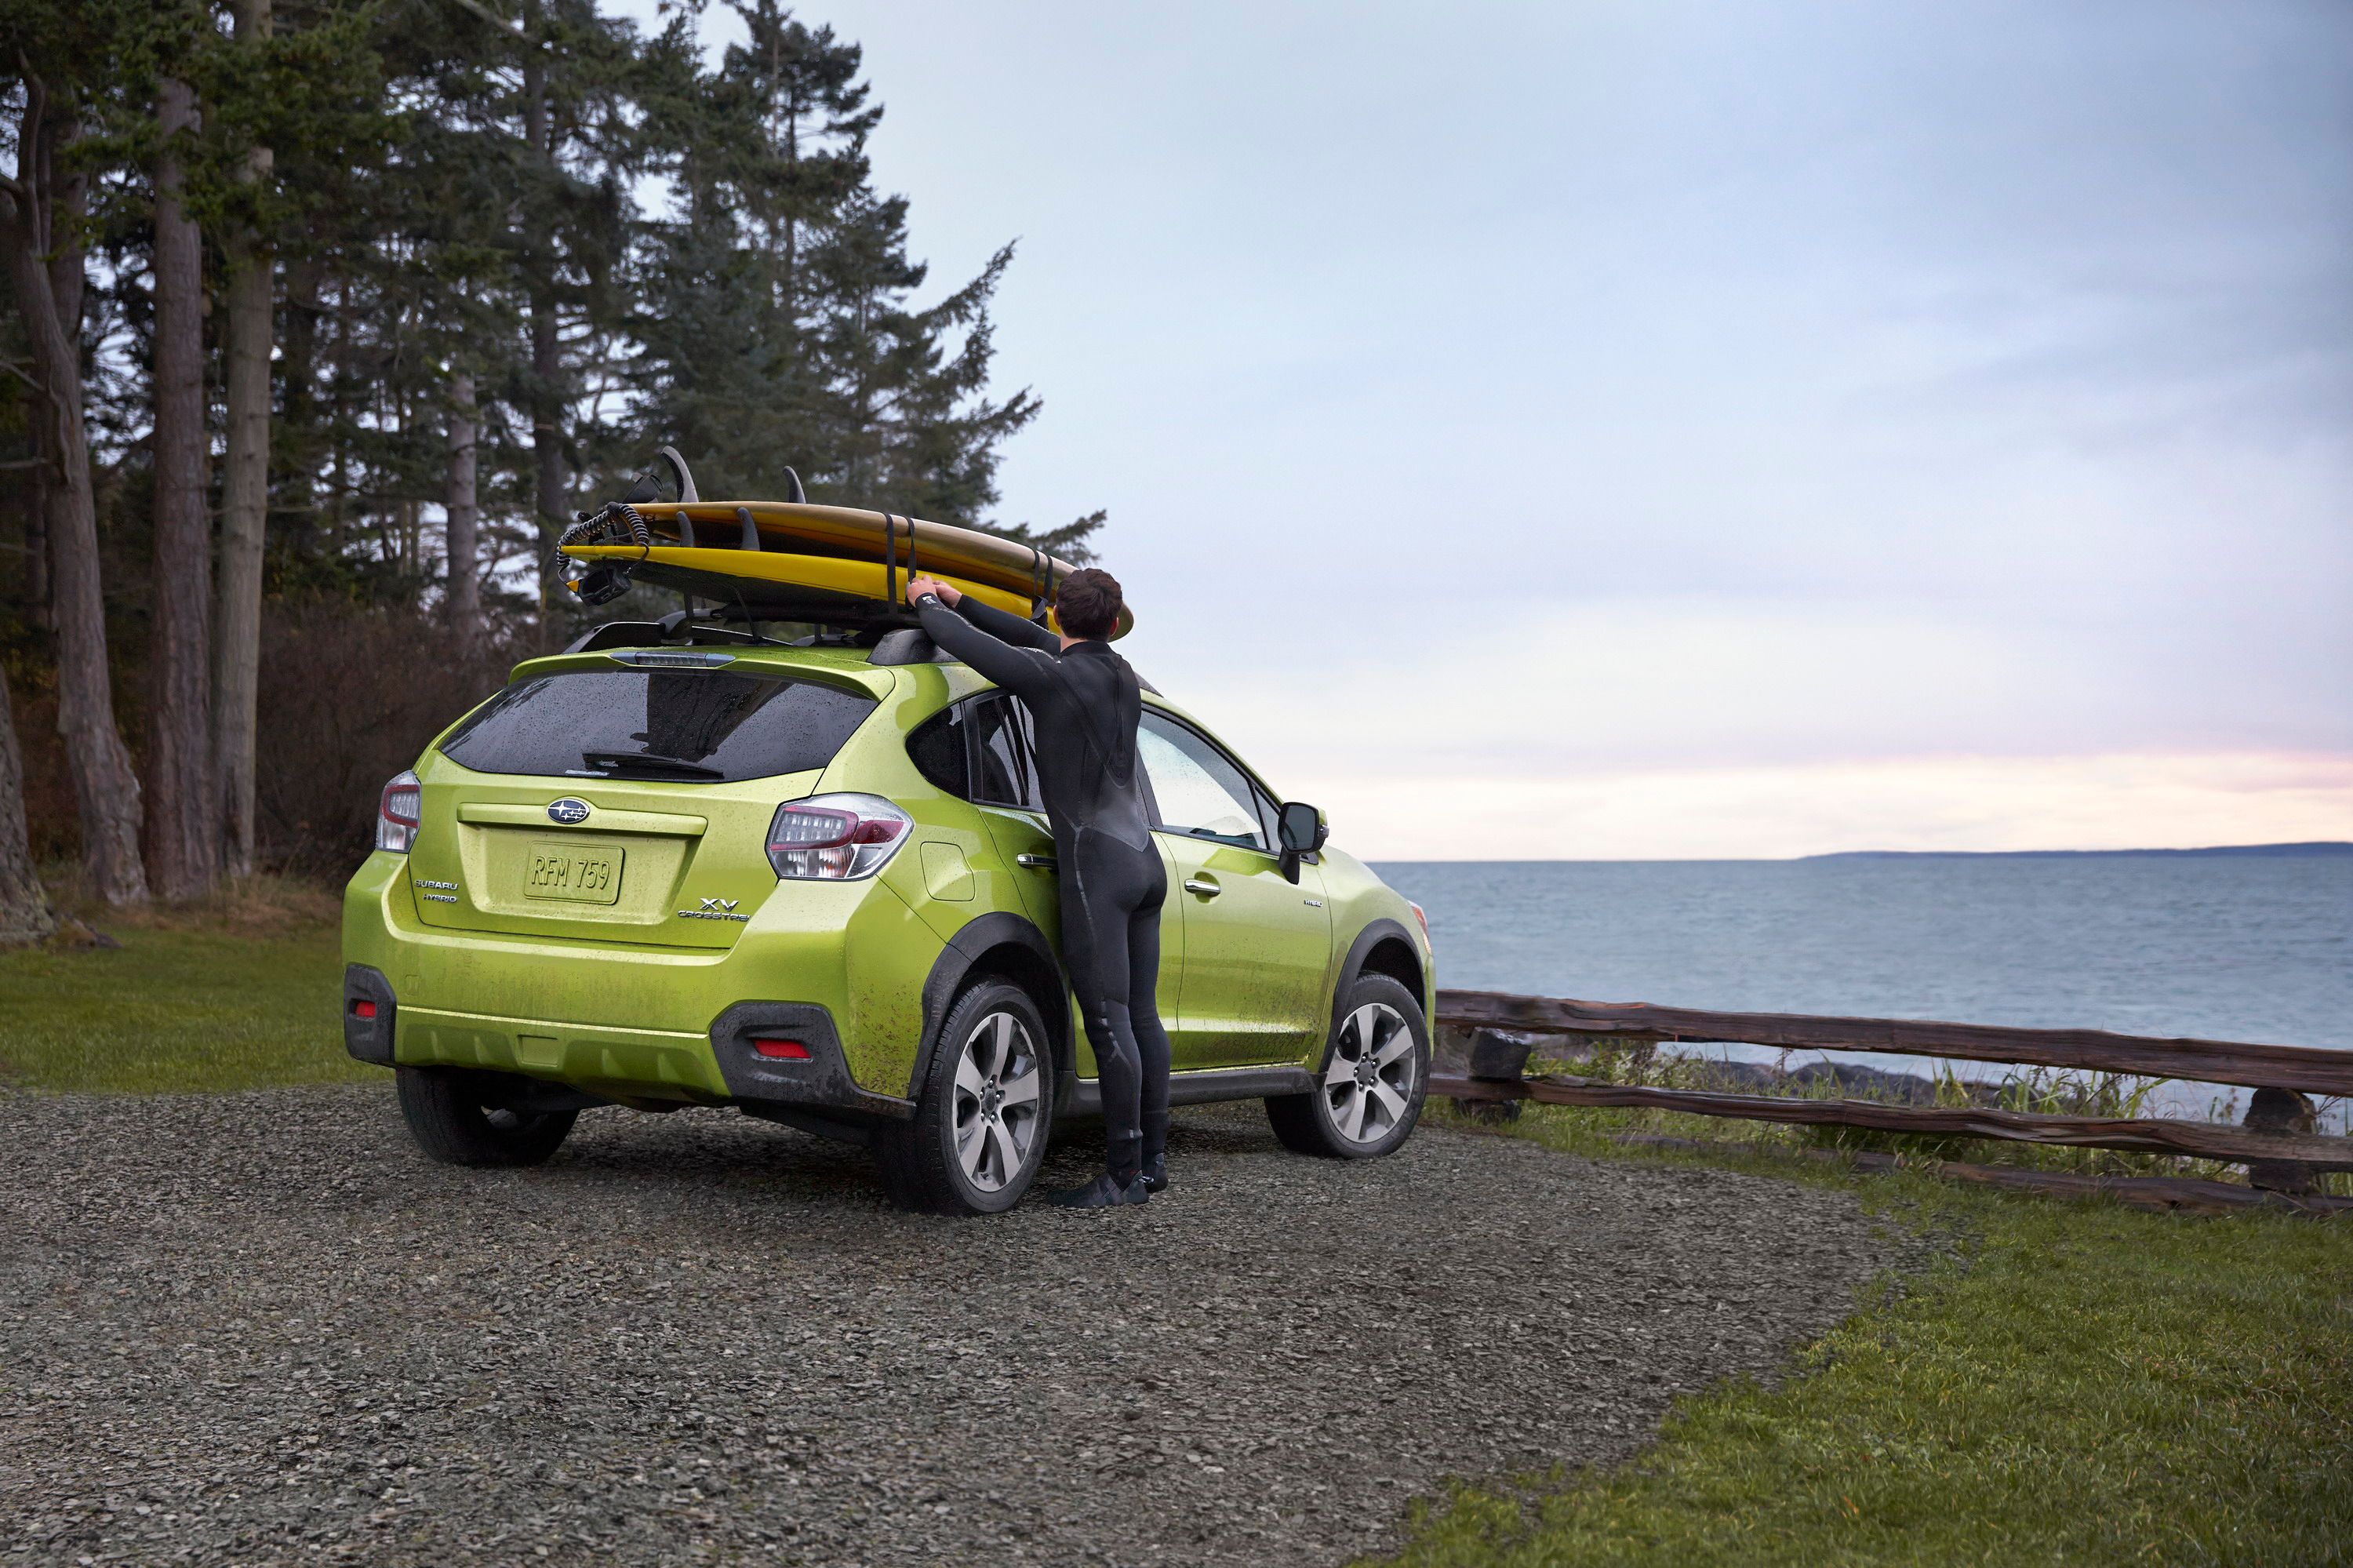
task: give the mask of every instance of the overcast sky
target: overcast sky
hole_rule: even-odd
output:
[[[1104,555],[1139,613],[1130,658],[1231,740],[1285,793],[1326,806],[1342,844],[1373,858],[1692,857],[1888,848],[2107,847],[2353,837],[2353,5],[2331,3],[1742,4],[953,5],[892,1],[804,8],[860,43],[887,115],[872,146],[880,183],[912,198],[913,241],[944,287],[1018,238],[997,314],[1001,386],[1034,387],[1046,409],[1007,454],[1003,516],[1048,524],[1108,506]]]

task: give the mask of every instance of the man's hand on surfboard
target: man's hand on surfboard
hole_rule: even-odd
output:
[[[962,596],[956,588],[929,577],[917,577],[907,583],[907,601],[912,604],[918,602],[927,594],[936,596],[944,607],[954,609]]]

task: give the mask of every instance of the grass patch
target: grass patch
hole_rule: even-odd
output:
[[[127,913],[67,906],[121,944],[114,948],[65,946],[0,952],[0,1086],[56,1091],[195,1092],[353,1080],[382,1074],[347,1057],[341,1039],[340,936],[315,891],[293,885],[234,889],[198,904]]]
[[[196,899],[122,906],[109,906],[90,890],[79,866],[53,864],[43,868],[43,880],[59,914],[119,938],[127,931],[175,931],[244,938],[269,938],[332,934],[340,929],[342,903],[340,888],[300,877],[261,874],[221,883],[211,895]],[[78,938],[69,932],[53,945],[72,945]]]
[[[1968,1236],[1962,1254],[1823,1338],[1778,1389],[1735,1384],[1680,1402],[1657,1446],[1630,1466],[1494,1490],[1466,1490],[1419,1517],[1398,1563],[1422,1568],[1585,1563],[2318,1563],[2348,1561],[2353,1516],[2353,1232],[2341,1223],[2256,1213],[2210,1220],[1955,1190],[1919,1177],[1847,1177],[1761,1151],[1748,1165],[1797,1180],[1845,1184],[1907,1219]],[[1590,1113],[1547,1108],[1524,1117],[1514,1131],[1556,1146],[1600,1152]]]

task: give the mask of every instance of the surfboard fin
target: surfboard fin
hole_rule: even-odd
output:
[[[635,505],[664,500],[659,464],[666,463],[670,467],[677,502],[691,503],[701,500],[691,471],[682,457],[673,446],[664,446],[656,453],[656,463],[641,472],[622,498],[622,503]]]

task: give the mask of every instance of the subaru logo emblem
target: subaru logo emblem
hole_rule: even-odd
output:
[[[591,809],[587,803],[575,798],[566,797],[549,803],[546,809],[548,818],[560,824],[575,824],[584,821],[589,816]]]

